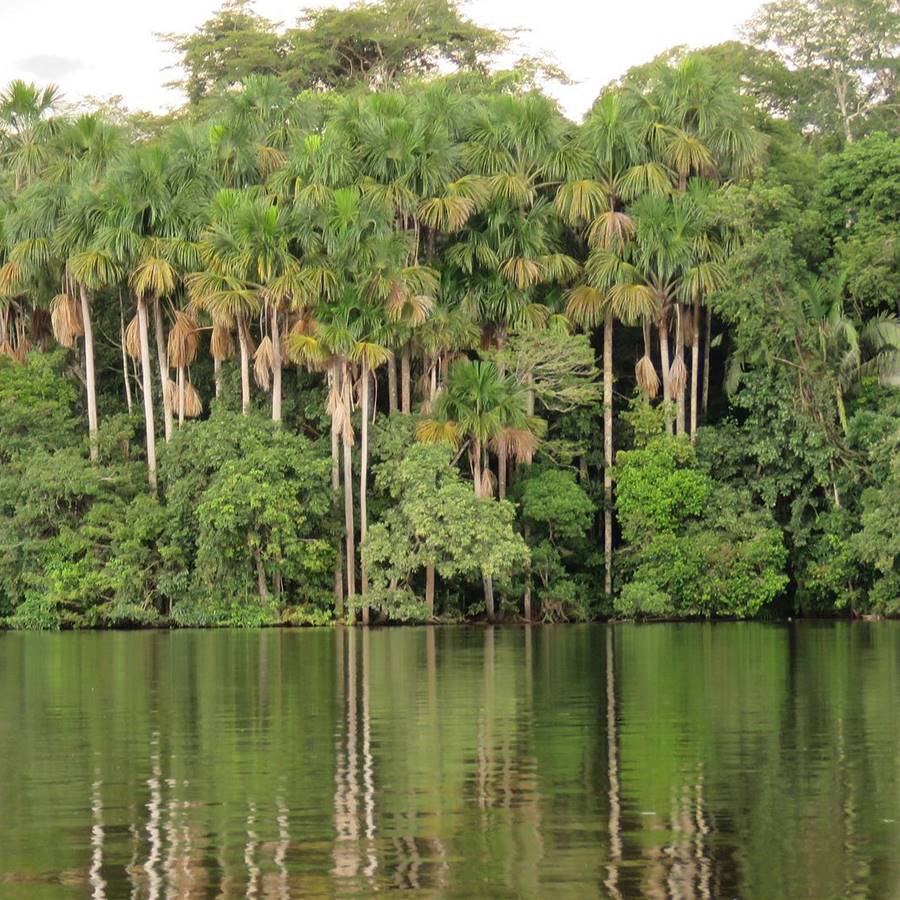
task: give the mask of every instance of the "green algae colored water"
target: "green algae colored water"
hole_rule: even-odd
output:
[[[726,897],[761,898],[900,897],[900,623],[744,624],[437,629],[0,634],[0,898],[362,897],[398,890],[418,897]]]

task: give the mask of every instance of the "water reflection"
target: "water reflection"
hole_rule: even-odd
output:
[[[746,626],[630,628],[597,627],[363,631],[26,636],[0,636],[0,807],[5,812],[0,854],[0,896],[23,896],[39,887],[41,897],[135,898],[365,896],[392,889],[424,896],[581,896],[672,898],[812,896],[900,896],[900,716],[895,699],[900,682],[900,629],[890,622],[875,628]]]

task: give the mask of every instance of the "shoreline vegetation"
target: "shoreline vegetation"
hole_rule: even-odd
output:
[[[115,102],[68,107],[55,87],[13,82],[0,94],[0,628],[32,629],[620,620],[693,620],[900,616],[900,105],[900,14],[889,0],[780,0],[762,7],[738,41],[698,50],[674,48],[606,86],[581,124],[570,122],[540,86],[565,73],[543,58],[523,58],[504,70],[516,40],[468,20],[452,0],[393,0],[305,12],[292,28],[259,17],[248,0],[230,0],[194,33],[165,37],[180,57],[186,105],[162,117],[130,112]]]

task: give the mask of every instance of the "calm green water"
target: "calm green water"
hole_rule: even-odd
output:
[[[425,897],[900,897],[900,623],[776,625],[751,624],[505,628],[0,635],[0,896],[121,898],[366,896],[392,888]]]

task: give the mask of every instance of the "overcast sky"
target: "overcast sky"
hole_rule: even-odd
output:
[[[129,107],[161,111],[182,102],[180,94],[162,86],[177,75],[167,68],[175,59],[154,35],[159,32],[187,32],[204,22],[219,5],[219,0],[0,0],[0,85],[14,78],[57,83],[71,101],[86,95],[105,97],[120,94]],[[737,30],[761,3],[757,0],[628,0],[617,2],[595,0],[469,0],[463,8],[474,21],[497,28],[521,27],[529,30],[521,39],[524,51],[546,50],[577,83],[551,88],[569,115],[577,119],[587,110],[601,87],[633,65],[644,62],[666,48],[680,44],[700,47],[737,37]],[[256,0],[257,12],[271,19],[292,25],[301,7],[321,4],[308,0]]]

